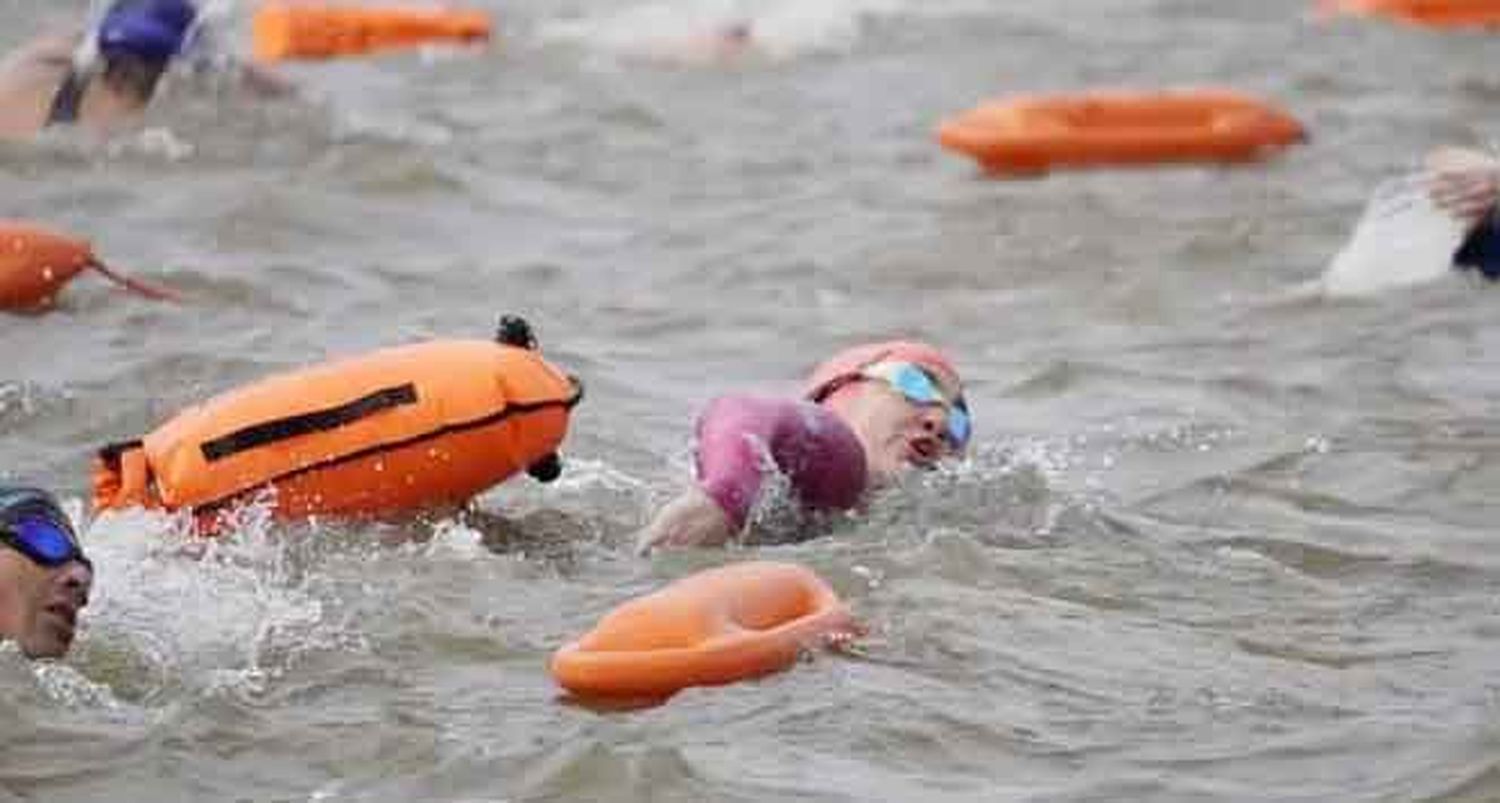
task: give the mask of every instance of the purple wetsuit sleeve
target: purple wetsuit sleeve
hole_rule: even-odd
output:
[[[736,530],[741,530],[762,489],[764,470],[772,464],[788,479],[799,504],[810,510],[849,509],[857,505],[868,479],[863,450],[853,432],[835,415],[812,402],[738,396],[717,399],[706,409],[698,421],[697,470],[700,487],[722,508]]]

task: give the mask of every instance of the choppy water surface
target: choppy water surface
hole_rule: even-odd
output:
[[[0,319],[0,475],[58,487],[82,514],[90,449],[144,431],[192,400],[282,368],[423,337],[485,335],[503,310],[530,316],[551,358],[588,381],[561,483],[543,488],[521,479],[484,497],[484,508],[528,516],[546,536],[492,551],[497,536],[451,522],[369,528],[248,526],[206,550],[185,541],[176,522],[142,514],[107,517],[85,534],[101,570],[85,633],[66,664],[32,666],[0,648],[0,800],[706,800],[1493,800],[1500,796],[1496,666],[1500,666],[1500,563],[1492,544],[1500,483],[1500,293],[1457,276],[1413,290],[1337,303],[1287,294],[1328,264],[1373,186],[1441,142],[1488,143],[1500,98],[1494,36],[1430,33],[1366,22],[1314,23],[1304,2],[851,0],[744,3],[482,0],[502,21],[500,47],[293,68],[304,101],[256,105],[223,86],[177,79],[143,131],[100,146],[62,136],[0,148],[2,210],[87,234],[107,258],[191,293],[187,308],[150,305],[83,277],[48,317]],[[692,414],[712,395],[733,390],[787,391],[818,356],[863,337],[922,336],[951,346],[969,380],[981,445],[971,463],[891,489],[862,520],[807,544],[634,558],[632,531],[685,480]],[[700,568],[753,556],[802,562],[822,572],[877,631],[859,657],[819,656],[764,682],[685,693],[656,710],[604,714],[560,703],[544,660],[617,602]],[[1278,100],[1311,127],[1312,142],[1262,166],[1056,175],[1039,181],[989,182],[932,141],[938,119],[1006,91],[1225,83]],[[673,64],[671,44],[742,12],[756,19],[769,52],[730,66]],[[0,0],[0,43],[8,47],[76,3]]]

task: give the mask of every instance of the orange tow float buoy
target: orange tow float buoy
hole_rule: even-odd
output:
[[[274,376],[221,395],[181,413],[141,439],[107,446],[97,454],[94,473],[94,505],[101,510],[135,506],[169,510],[190,509],[209,530],[222,508],[271,488],[273,513],[279,520],[318,514],[353,517],[390,515],[463,502],[523,469],[545,482],[561,472],[555,452],[565,436],[572,407],[581,399],[581,384],[543,360],[524,320],[506,318],[500,341],[444,340],[404,346]]]
[[[1319,11],[1325,15],[1346,14],[1383,17],[1408,24],[1438,28],[1489,27],[1500,26],[1500,0],[1325,0],[1319,4]]]
[[[558,650],[551,660],[551,672],[559,684],[581,698],[664,699],[685,687],[720,685],[777,672],[793,665],[800,651],[829,636],[859,633],[861,628],[830,587],[809,569],[787,563],[747,562],[713,569],[679,580],[658,591],[623,604],[605,616],[591,632]]]
[[[432,42],[444,41],[470,43],[488,40],[491,35],[491,18],[483,11],[424,7],[366,6],[348,3],[308,4],[271,0],[256,11],[252,28],[254,57],[264,62],[294,59],[326,59],[367,54],[375,51],[413,47]]]
[[[176,293],[119,274],[99,260],[87,242],[27,221],[0,219],[0,309],[21,312],[39,312],[51,307],[62,287],[80,272],[91,268],[129,290],[152,299],[181,301]]]
[[[1094,92],[1075,95],[1024,96],[981,106],[942,123],[937,136],[943,147],[970,155],[991,173],[1028,175],[1043,173],[1053,169],[1195,161],[1224,162],[1250,161],[1306,138],[1303,127],[1291,116],[1251,97],[1229,90],[1193,90],[1169,92]]]

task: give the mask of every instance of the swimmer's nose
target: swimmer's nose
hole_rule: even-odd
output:
[[[930,442],[932,449],[939,454],[956,451],[958,447],[953,443],[948,433],[948,412],[944,409],[936,407],[923,408],[921,421],[922,439]]]
[[[73,561],[64,567],[60,578],[64,595],[79,609],[87,606],[93,579],[92,569],[80,561]]]
[[[945,430],[947,414],[943,409],[934,406],[923,408],[921,415],[921,427],[925,435],[937,438],[941,438]]]

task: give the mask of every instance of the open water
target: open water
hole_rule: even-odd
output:
[[[1486,801],[1500,799],[1500,503],[1500,292],[1458,274],[1410,289],[1346,300],[1289,292],[1324,271],[1375,186],[1441,143],[1488,145],[1500,116],[1500,39],[1355,20],[1318,21],[1301,0],[779,0],[747,1],[479,0],[499,21],[496,46],[293,67],[301,100],[259,103],[216,81],[175,76],[142,129],[100,144],[64,135],[0,147],[0,211],[87,235],[104,258],[191,295],[185,307],[149,303],[82,276],[49,316],[0,318],[0,479],[52,486],[83,516],[92,449],[148,430],[190,402],[279,370],[429,336],[487,336],[502,311],[529,316],[550,359],[586,380],[559,484],[518,479],[485,495],[481,507],[529,521],[531,536],[512,543],[458,522],[281,528],[254,522],[204,550],[171,519],[139,513],[104,517],[84,534],[100,572],[81,638],[66,663],[32,665],[0,648],[0,800],[73,801]],[[789,391],[819,357],[862,338],[920,336],[950,347],[967,379],[979,444],[972,461],[885,492],[866,516],[805,544],[633,557],[632,533],[686,481],[693,414],[714,394]],[[751,557],[801,562],[824,574],[875,632],[857,656],[819,654],[765,681],[683,693],[658,709],[605,713],[563,703],[544,668],[549,654],[617,603],[698,569]],[[1260,165],[1055,174],[1039,180],[991,181],[934,142],[937,121],[1004,92],[1223,84],[1270,98],[1307,123],[1312,141]],[[682,64],[681,43],[740,14],[753,19],[765,50],[729,64]],[[13,47],[50,20],[84,14],[83,1],[0,0],[0,46]]]

